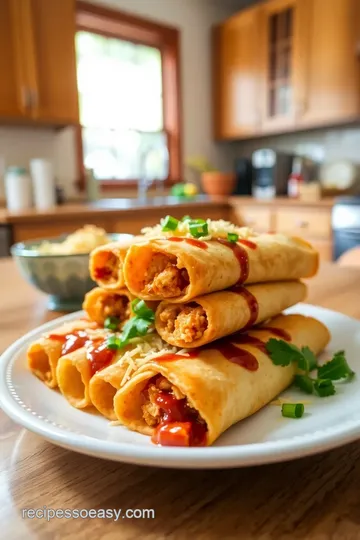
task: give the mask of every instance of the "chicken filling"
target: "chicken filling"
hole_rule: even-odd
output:
[[[200,416],[196,409],[192,407],[184,395],[162,375],[157,375],[150,380],[143,392],[144,403],[142,406],[142,411],[143,417],[147,425],[155,429],[152,439],[156,444],[174,446],[196,446],[205,444],[206,439],[207,427],[205,422]]]
[[[174,339],[182,341],[186,343],[191,343],[199,339],[201,339],[208,326],[208,322],[206,313],[203,307],[195,303],[191,303],[186,305],[172,306],[165,307],[160,314],[160,319],[163,329],[167,335],[171,335]]]
[[[149,266],[146,271],[145,276],[143,292],[150,295],[159,296],[166,298],[176,297],[182,295],[189,284],[189,277],[186,269],[181,269],[177,267],[177,258],[173,256],[167,255],[160,253],[155,253],[152,258]]]
[[[94,278],[97,280],[109,284],[118,282],[118,278],[120,262],[117,256],[111,252],[102,252],[98,254],[96,262],[95,261]]]
[[[117,317],[121,322],[130,318],[130,303],[128,298],[124,295],[112,294],[104,299],[103,304],[103,314],[104,320],[108,317]]]

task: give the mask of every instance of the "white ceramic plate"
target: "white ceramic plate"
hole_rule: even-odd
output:
[[[237,467],[281,461],[300,457],[337,447],[360,437],[360,322],[336,312],[305,304],[299,304],[287,311],[314,316],[325,323],[332,332],[332,339],[326,354],[345,348],[350,366],[359,374],[352,383],[338,385],[337,395],[327,398],[309,397],[292,388],[282,395],[288,399],[306,402],[306,414],[300,420],[282,418],[279,406],[269,405],[252,417],[235,425],[219,438],[212,447],[198,448],[163,448],[153,445],[148,437],[130,431],[120,426],[111,426],[102,416],[73,409],[59,393],[49,389],[28,371],[26,364],[26,351],[28,344],[45,331],[49,331],[62,323],[79,317],[79,313],[74,313],[48,323],[27,334],[12,345],[0,358],[0,405],[13,420],[57,445],[86,454],[117,461],[165,467],[190,468],[214,468]]]

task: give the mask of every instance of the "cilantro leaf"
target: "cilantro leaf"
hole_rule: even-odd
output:
[[[306,371],[310,371],[314,370],[317,366],[317,358],[308,346],[306,346],[301,348],[301,351],[306,363],[307,368],[301,368]]]
[[[322,366],[318,368],[318,377],[321,379],[329,379],[333,381],[344,379],[350,379],[354,377],[355,373],[352,371],[347,362],[344,351],[339,351],[335,353],[332,359]]]
[[[335,394],[336,390],[332,380],[328,379],[319,379],[321,378],[314,380],[314,390],[316,394],[320,397],[327,397]]]
[[[303,391],[308,394],[312,394],[314,390],[314,384],[312,379],[307,375],[296,375],[294,381],[295,386],[296,386]]]
[[[299,348],[292,344],[280,339],[270,338],[266,344],[266,349],[269,354],[272,361],[275,365],[283,366],[287,366],[293,361],[304,363],[303,359],[303,355]]]

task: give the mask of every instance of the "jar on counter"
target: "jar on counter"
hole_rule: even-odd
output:
[[[17,211],[27,209],[32,207],[32,185],[30,176],[25,168],[14,166],[9,166],[6,171],[4,180],[5,186],[6,205],[9,211]]]

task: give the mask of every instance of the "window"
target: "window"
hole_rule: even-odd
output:
[[[77,16],[76,51],[80,115],[79,146],[79,162],[83,176],[84,167],[94,169],[95,176],[106,185],[128,185],[143,176],[178,181],[181,175],[179,68],[179,34],[177,30],[118,12],[79,2]]]

